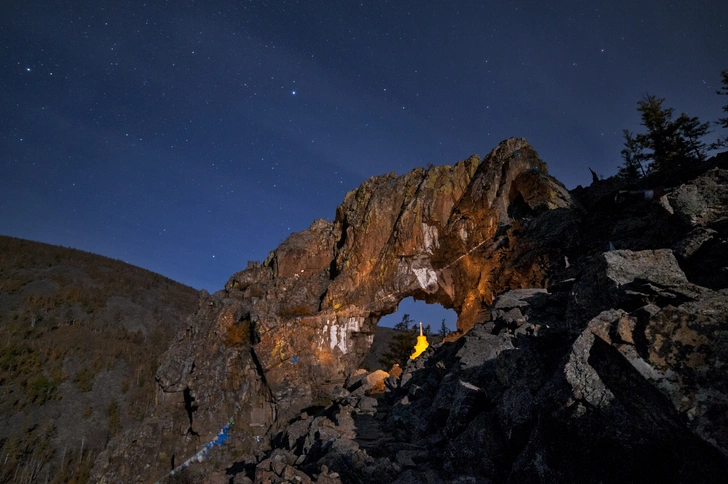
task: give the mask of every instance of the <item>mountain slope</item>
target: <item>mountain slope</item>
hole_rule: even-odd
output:
[[[196,310],[198,291],[159,275],[119,261],[76,250],[9,237],[0,236],[0,448],[0,482],[85,482],[94,459],[113,435],[131,428],[146,415],[155,404],[154,378],[158,358],[166,349],[187,315]]]

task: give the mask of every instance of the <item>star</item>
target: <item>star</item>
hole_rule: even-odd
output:
[[[296,91],[294,89],[292,92],[292,95],[296,95]]]

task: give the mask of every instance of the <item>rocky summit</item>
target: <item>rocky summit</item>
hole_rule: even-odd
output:
[[[722,367],[728,359],[728,172],[724,158],[711,161],[701,175],[674,187],[646,187],[652,197],[618,179],[596,181],[589,187],[566,191],[524,139],[508,139],[481,160],[474,156],[457,164],[371,178],[346,196],[333,221],[318,220],[307,230],[292,235],[263,261],[232,276],[222,292],[201,295],[198,309],[163,356],[157,371],[157,404],[139,426],[115,437],[96,461],[91,479],[104,482],[357,482],[722,482],[728,470],[728,380]],[[376,323],[408,296],[456,310],[458,332],[426,350],[400,373],[358,371],[371,345]]]

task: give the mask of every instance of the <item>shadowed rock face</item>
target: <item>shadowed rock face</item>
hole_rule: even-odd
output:
[[[544,287],[553,268],[564,264],[563,251],[576,243],[578,217],[572,199],[563,185],[548,174],[546,165],[524,139],[510,139],[501,143],[482,162],[476,155],[454,165],[418,169],[399,177],[394,174],[373,177],[346,195],[332,222],[317,219],[309,229],[289,236],[263,263],[249,263],[248,268],[232,276],[224,290],[201,298],[199,311],[190,319],[188,327],[164,357],[157,376],[161,390],[156,427],[150,428],[150,418],[131,439],[138,443],[124,448],[122,462],[151,462],[151,471],[137,465],[121,474],[125,480],[170,468],[170,463],[148,458],[148,454],[190,455],[200,442],[206,442],[233,413],[251,426],[240,452],[255,452],[257,436],[264,435],[275,422],[282,422],[327,394],[326,389],[344,380],[361,362],[373,340],[374,329],[381,316],[396,311],[399,302],[407,297],[439,303],[458,312],[458,331],[465,332],[481,319],[496,295],[515,288]],[[95,475],[112,476],[121,471],[98,464]],[[113,442],[108,453],[119,456]]]

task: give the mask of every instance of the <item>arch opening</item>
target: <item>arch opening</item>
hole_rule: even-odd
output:
[[[387,353],[392,352],[396,335],[401,332],[394,328],[398,323],[402,323],[406,314],[409,318],[408,328],[419,327],[419,322],[423,322],[423,328],[429,326],[429,336],[430,344],[439,343],[442,339],[439,335],[443,321],[448,332],[456,331],[457,313],[452,309],[447,309],[438,303],[428,303],[416,300],[412,297],[407,297],[400,302],[396,311],[381,318],[375,328],[374,339],[367,355],[360,366],[369,371],[380,369],[390,371],[391,364],[385,362]]]
[[[378,326],[393,328],[396,324],[400,322],[404,314],[409,314],[416,324],[422,322],[424,326],[430,325],[433,332],[437,332],[440,328],[442,320],[444,318],[449,331],[456,331],[457,313],[452,309],[447,309],[438,303],[430,303],[420,300],[416,300],[412,297],[407,297],[398,303],[398,309],[393,313],[384,316],[378,321]]]

